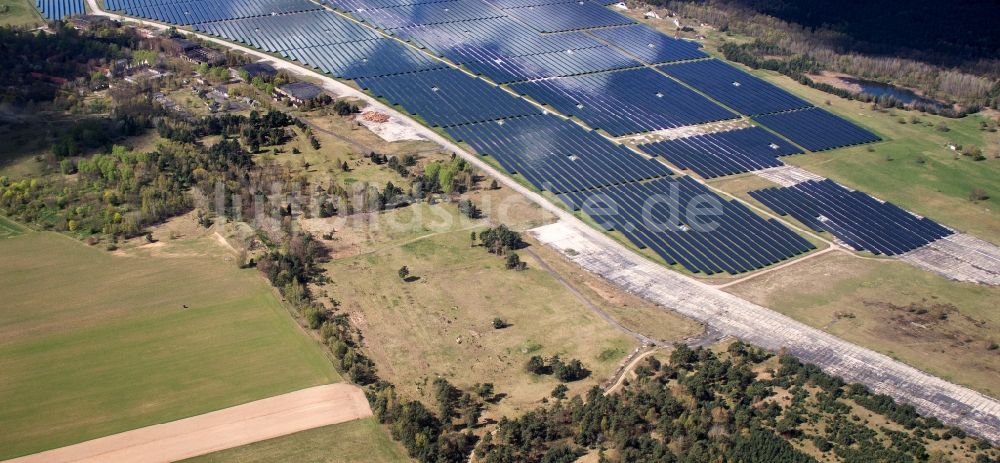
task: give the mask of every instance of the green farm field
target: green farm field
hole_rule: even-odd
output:
[[[221,451],[187,460],[183,463],[249,463],[282,462],[311,463],[349,463],[353,462],[384,463],[411,461],[400,444],[391,440],[387,432],[383,430],[374,418],[369,418],[308,430],[236,448]]]
[[[240,270],[225,256],[229,253],[208,236],[152,244],[113,253],[50,232],[30,232],[0,241],[0,369],[0,421],[5,429],[0,435],[0,459],[33,453],[157,423],[166,422],[312,386],[341,381],[317,343],[301,331],[264,280],[252,270]]]
[[[30,0],[0,0],[0,27],[6,26],[23,27],[37,27],[44,24],[44,20],[35,8]]]

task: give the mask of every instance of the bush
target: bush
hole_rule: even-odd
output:
[[[585,368],[580,360],[576,359],[573,359],[568,362],[564,363],[556,357],[553,362],[552,370],[558,379],[563,382],[571,382],[583,379],[590,375],[590,371]]]
[[[510,253],[507,257],[505,263],[505,268],[509,270],[524,270],[527,264],[520,260],[519,256],[515,253]]]
[[[986,191],[980,188],[974,188],[969,195],[969,200],[974,202],[977,201],[984,201],[990,198]]]
[[[470,200],[466,199],[459,202],[458,209],[462,214],[471,219],[477,219],[481,217],[481,210]]]
[[[568,391],[568,387],[564,384],[560,383],[555,387],[551,393],[551,396],[558,399],[564,399]]]
[[[309,306],[304,311],[303,315],[308,326],[312,329],[319,329],[326,320],[325,312],[314,306]]]
[[[535,374],[543,374],[547,373],[547,369],[543,358],[537,355],[531,357],[528,361],[525,368],[527,372]]]

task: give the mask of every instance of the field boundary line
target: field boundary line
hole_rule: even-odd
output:
[[[319,427],[342,423],[373,416],[363,391],[356,386],[344,383],[338,383],[313,387],[175,421],[141,428],[9,460],[3,463],[72,463],[95,462],[114,463],[171,462],[245,445]]]

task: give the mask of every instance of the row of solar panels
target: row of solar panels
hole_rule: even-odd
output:
[[[303,64],[344,79],[353,79],[409,73],[427,70],[447,68],[446,64],[431,58],[424,54],[394,40],[384,38],[376,40],[352,42],[283,51],[283,55]]]
[[[784,164],[777,157],[801,153],[800,149],[759,127],[751,127],[738,130],[706,134],[639,145],[640,149],[648,154],[662,156],[679,168],[693,171],[704,178],[712,178],[780,166]]]
[[[381,35],[372,30],[345,19],[333,12],[322,10],[270,16],[264,16],[196,24],[194,30],[225,38],[254,47],[274,52],[281,52],[293,49],[311,48],[318,46],[379,39]]]
[[[876,254],[891,255],[901,254],[953,233],[948,229],[927,218],[918,217],[890,203],[880,201],[862,192],[850,190],[830,180],[803,182],[790,187],[762,189],[750,192],[751,196],[781,215],[789,215],[816,231],[827,231],[856,250],[865,250]]]
[[[189,25],[208,22],[306,11],[319,10],[320,6],[307,0],[160,0],[151,2],[144,0],[107,0],[106,5],[108,9],[121,12],[136,17],[161,21],[181,25]]]
[[[505,16],[502,10],[495,8],[480,0],[450,0],[440,2],[426,3],[371,9],[359,9],[350,13],[355,17],[382,29],[387,30],[424,25],[458,22],[479,19],[497,18]]]
[[[383,29],[390,30],[400,28],[506,16],[515,18],[539,32],[548,33],[630,24],[634,21],[605,8],[599,4],[589,1],[553,2],[535,1],[513,7],[477,0],[435,0],[431,1],[409,0],[396,1],[374,0],[329,0],[330,5]]]
[[[395,35],[433,53],[460,64],[470,61],[480,61],[494,57],[520,56],[597,47],[604,44],[583,32],[572,32],[543,35],[517,20],[509,17],[496,17],[451,23],[444,23],[403,28],[390,31]]]
[[[819,151],[860,144],[874,142],[880,140],[878,136],[846,120],[821,109],[813,107],[806,109],[758,116],[754,119],[810,151]]]
[[[515,84],[510,87],[516,91],[546,105],[550,106],[564,115],[577,117],[593,129],[602,129],[615,136],[666,129],[736,118],[737,115],[673,80],[649,68],[640,68],[626,71],[595,73],[570,77],[565,77]]]
[[[602,71],[637,67],[641,64],[607,46],[573,50],[569,50],[513,57],[487,51],[476,61],[465,62],[465,67],[478,74],[484,75],[494,82],[502,84],[562,76],[570,76]]]
[[[643,183],[630,183],[600,188],[595,190],[558,195],[562,200],[574,209],[581,209],[606,229],[618,231],[639,247],[650,248],[670,264],[679,264],[692,271],[710,274],[723,272],[735,274],[762,268],[814,249],[814,245],[775,220],[761,218],[739,202],[725,200],[688,176],[676,179],[662,178]]]
[[[58,20],[72,16],[85,14],[84,0],[36,0],[36,7],[45,19],[52,20]]]
[[[392,76],[358,79],[356,84],[378,97],[382,97],[393,103],[399,104],[410,113],[421,116],[428,124],[442,127],[469,123],[490,121],[512,117],[532,115],[542,113],[537,107],[495,86],[490,85],[461,71],[451,68],[426,71]]]
[[[445,130],[454,139],[468,143],[479,154],[493,156],[508,172],[520,174],[537,187],[556,193],[572,192],[672,175],[669,167],[654,159],[648,159],[619,144],[610,141],[596,132],[585,130],[572,122],[551,115],[539,115],[450,127]]]

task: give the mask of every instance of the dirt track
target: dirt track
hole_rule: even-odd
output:
[[[113,463],[142,462],[146,463],[175,461],[323,426],[350,421],[371,416],[372,412],[362,390],[350,384],[333,384],[314,387],[164,424],[155,425],[11,460],[4,463],[37,463],[94,462]]]

